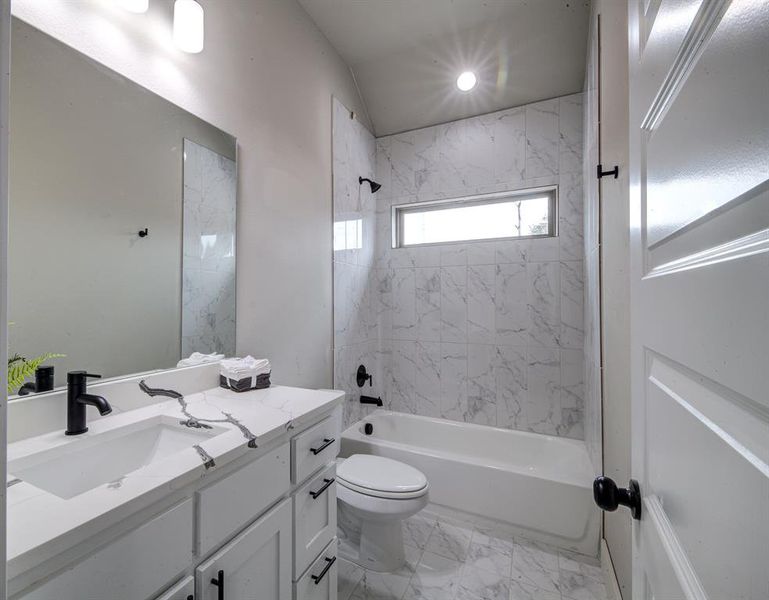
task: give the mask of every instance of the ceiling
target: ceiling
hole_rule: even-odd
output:
[[[583,85],[589,14],[589,0],[298,0],[351,68],[366,106],[376,135],[381,136],[450,121],[580,91]],[[463,70],[474,70],[480,82],[472,92],[462,93],[456,88],[455,79]]]

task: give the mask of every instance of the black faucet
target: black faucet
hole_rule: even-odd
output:
[[[67,396],[67,426],[66,435],[78,435],[88,431],[86,424],[86,405],[96,406],[102,416],[111,413],[112,409],[110,405],[103,397],[86,393],[87,378],[100,378],[100,375],[89,374],[85,371],[72,371],[67,374],[68,391]]]

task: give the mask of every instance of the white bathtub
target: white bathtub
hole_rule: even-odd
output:
[[[584,442],[574,440],[386,411],[377,411],[343,432],[340,456],[364,453],[385,456],[411,465],[421,470],[428,477],[431,503],[500,522],[529,537],[594,556],[597,554],[599,538],[599,512],[592,499],[593,471]],[[366,423],[373,424],[373,433],[367,436],[363,430]]]

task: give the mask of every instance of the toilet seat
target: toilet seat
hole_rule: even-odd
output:
[[[427,494],[428,486],[426,477],[418,470],[401,462],[378,456],[355,454],[344,460],[340,460],[337,466],[337,479],[338,483],[348,489],[373,497],[391,499],[409,499],[418,498]]]
[[[402,568],[405,563],[405,551],[401,522],[423,510],[428,503],[429,496],[427,479],[419,470],[394,460],[372,455],[353,455],[347,459],[337,459],[337,484],[338,522],[341,539],[345,539],[348,543],[340,545],[340,554],[352,562],[372,571],[392,572]]]

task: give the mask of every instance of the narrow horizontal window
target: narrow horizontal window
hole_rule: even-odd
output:
[[[493,240],[517,238],[550,237],[557,235],[557,187],[548,187],[436,201],[393,206],[393,247],[400,247],[480,240]]]

